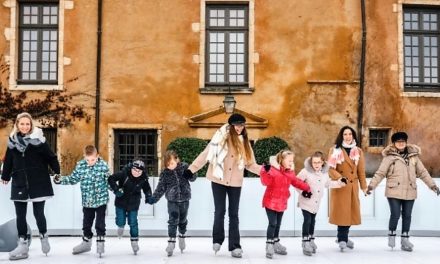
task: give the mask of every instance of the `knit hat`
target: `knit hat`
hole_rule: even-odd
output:
[[[408,140],[408,136],[407,133],[403,132],[397,132],[393,134],[391,138],[392,143],[397,142],[395,141],[402,140],[406,141]]]
[[[135,160],[134,162],[133,160],[132,167],[133,168],[134,168],[144,171],[145,169],[145,165],[143,161],[139,160]]]
[[[229,117],[228,122],[231,125],[241,125],[246,123],[246,120],[244,116],[240,114],[236,113],[234,113]]]

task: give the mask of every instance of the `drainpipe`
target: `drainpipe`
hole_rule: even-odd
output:
[[[361,6],[362,28],[362,35],[361,54],[360,77],[360,82],[358,104],[358,118],[357,123],[358,137],[359,141],[358,143],[360,147],[362,144],[363,119],[363,114],[364,94],[365,74],[366,52],[366,15],[365,0],[361,0]]]
[[[103,0],[98,0],[98,14],[97,37],[97,54],[96,77],[96,86],[95,109],[95,146],[99,151],[99,143],[100,123],[100,101],[101,93],[100,95],[101,85],[100,81],[101,77],[101,59],[102,37],[102,8]]]

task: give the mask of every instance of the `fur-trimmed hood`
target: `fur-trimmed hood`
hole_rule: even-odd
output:
[[[277,160],[276,156],[270,156],[269,161],[269,163],[270,165],[278,170],[281,170],[281,164],[278,163]],[[294,171],[295,167],[293,164],[293,168],[289,169],[292,171]]]
[[[310,159],[312,158],[308,157],[304,162],[304,167],[307,171],[311,173],[315,173],[315,171],[311,165],[310,164]],[[324,164],[321,170],[322,173],[327,173],[329,171],[329,167],[327,163],[327,162],[324,161]]]
[[[382,152],[382,156],[386,157],[387,156],[400,156],[400,155],[397,150],[397,148],[393,145],[388,145]],[[421,148],[416,145],[411,144],[407,144],[408,156],[409,157],[421,155]]]

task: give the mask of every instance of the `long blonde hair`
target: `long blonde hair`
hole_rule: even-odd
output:
[[[235,130],[233,125],[230,125],[229,130],[229,134],[228,139],[230,143],[231,143],[235,150],[246,161],[246,164],[250,163],[252,159],[252,152],[250,143],[247,134],[246,127],[244,127],[241,134],[243,138],[242,142],[239,137],[239,136]]]
[[[29,119],[31,124],[31,128],[28,134],[31,134],[33,131],[35,127],[35,125],[34,121],[32,117],[29,113],[25,112],[21,112],[23,113],[18,114],[15,122],[11,133],[10,134],[11,138],[19,132],[18,125],[20,119],[23,118],[27,118]]]

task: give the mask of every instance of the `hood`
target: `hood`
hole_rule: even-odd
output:
[[[304,167],[307,171],[311,173],[315,173],[315,171],[312,166],[311,166],[309,162],[311,158],[309,156],[304,162]],[[327,173],[329,169],[329,167],[327,163],[328,162],[324,162],[324,164],[321,170],[322,173]]]
[[[269,164],[273,167],[279,170],[280,170],[281,166],[277,161],[276,156],[270,156],[269,160]],[[291,169],[293,172],[295,168],[293,165],[293,169],[292,167]]]
[[[388,145],[382,152],[382,156],[386,157],[387,156],[400,156],[400,155],[394,145]],[[421,148],[415,145],[411,144],[407,144],[408,155],[409,157],[416,156],[421,154]]]

